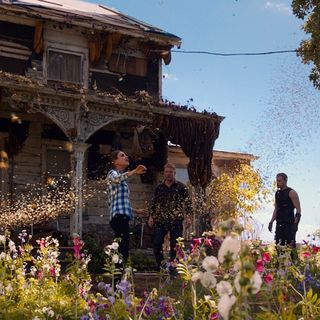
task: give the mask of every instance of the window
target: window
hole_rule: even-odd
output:
[[[71,169],[70,164],[70,152],[63,150],[55,149],[57,150],[47,149],[46,156],[47,154],[47,160],[46,158],[47,166],[47,174],[51,176],[52,177],[59,178],[63,178],[67,177],[70,172]]]
[[[182,168],[176,167],[176,179],[181,182],[185,184],[189,181],[188,171],[187,168]]]
[[[44,175],[43,178],[43,182],[49,189],[60,188],[69,188],[71,184],[71,172],[73,165],[73,160],[70,152],[68,149],[68,143],[62,141],[54,140],[49,140],[43,139],[42,152],[42,171]]]
[[[68,191],[71,185],[71,171],[73,164],[72,155],[68,149],[68,146],[66,142],[57,140],[50,140],[42,139],[42,166],[44,190],[48,191],[47,197],[53,200],[53,205],[55,200],[64,197],[64,193]],[[45,224],[37,225],[33,228],[44,230],[56,230],[66,232],[68,232],[70,220],[69,212],[61,212],[57,220],[45,223]]]
[[[49,49],[48,51],[47,64],[47,80],[63,81],[75,83],[80,83],[80,84],[84,82],[83,77],[83,61],[82,63],[83,58],[81,54],[76,54],[53,50]]]

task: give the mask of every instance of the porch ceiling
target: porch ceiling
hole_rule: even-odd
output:
[[[205,187],[210,181],[212,177],[211,166],[212,152],[215,141],[219,135],[220,122],[225,118],[213,113],[200,113],[187,107],[166,102],[156,102],[144,91],[138,93],[132,97],[128,97],[122,94],[114,95],[105,92],[89,91],[74,86],[54,88],[44,86],[23,76],[17,76],[0,71],[0,100],[8,103],[14,108],[23,112],[34,113],[39,112],[51,118],[65,133],[72,142],[85,142],[94,133],[104,126],[119,120],[131,120],[157,128],[164,132],[168,140],[179,145],[190,160],[188,171],[191,183]]]

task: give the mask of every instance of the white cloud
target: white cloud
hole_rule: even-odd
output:
[[[283,3],[279,2],[267,1],[265,5],[266,8],[272,10],[277,11],[284,14],[288,15],[292,15],[292,11],[290,7],[287,5]]]

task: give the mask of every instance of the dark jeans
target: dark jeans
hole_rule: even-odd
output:
[[[286,222],[277,222],[276,226],[275,237],[276,244],[285,245],[289,245],[294,248],[296,247],[295,235],[296,235],[297,228],[295,224],[294,223]]]
[[[167,226],[162,224],[158,223],[155,224],[154,235],[154,242],[153,244],[154,254],[157,264],[158,268],[160,269],[161,264],[164,259],[163,252],[163,245],[165,236],[169,231],[170,237],[170,261],[174,260],[176,256],[176,251],[175,246],[176,248],[177,238],[178,238],[182,236],[183,228],[183,221],[179,220],[179,221],[174,222]]]
[[[111,219],[110,224],[115,234],[115,238],[121,238],[119,245],[119,251],[121,254],[124,261],[125,262],[128,260],[129,254],[130,229],[129,226],[129,217],[125,215],[119,214],[117,214]]]

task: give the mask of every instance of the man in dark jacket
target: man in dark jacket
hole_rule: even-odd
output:
[[[285,245],[296,246],[295,236],[298,229],[298,225],[300,221],[301,215],[301,210],[299,198],[297,192],[291,188],[287,186],[287,182],[288,178],[285,173],[278,173],[276,177],[277,186],[278,190],[276,191],[275,198],[275,206],[273,214],[270,222],[268,228],[271,233],[272,231],[272,224],[276,219],[276,225],[275,238],[276,244]]]
[[[175,179],[175,165],[168,163],[164,166],[164,181],[156,187],[150,210],[149,225],[150,226],[154,225],[154,244],[153,242],[154,253],[159,270],[164,258],[162,248],[166,234],[169,232],[170,236],[170,261],[174,260],[176,256],[176,248],[177,238],[182,237],[183,229],[183,221],[186,220],[186,227],[189,227],[191,223],[192,204],[186,186]]]

